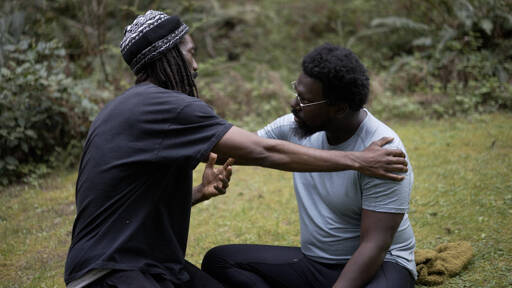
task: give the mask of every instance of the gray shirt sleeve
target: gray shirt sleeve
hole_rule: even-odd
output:
[[[398,173],[405,176],[405,179],[400,182],[390,180],[386,180],[372,177],[361,174],[360,176],[360,180],[362,195],[362,208],[365,209],[379,212],[400,213],[407,213],[409,206],[410,195],[413,183],[413,173],[412,168],[409,164],[409,171],[405,173]],[[404,149],[399,147],[385,147],[392,149]]]
[[[295,124],[292,113],[285,115],[280,117],[257,132],[260,137],[290,141],[290,137],[292,136],[291,131]]]

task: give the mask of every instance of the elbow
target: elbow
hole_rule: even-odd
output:
[[[251,165],[264,167],[269,168],[278,168],[281,166],[280,162],[285,162],[279,158],[284,158],[280,154],[275,152],[279,149],[276,141],[261,138],[256,142],[251,144],[244,147],[246,149],[241,149],[237,151],[238,155],[230,156],[236,158],[237,164],[246,165]]]
[[[383,258],[390,247],[392,243],[392,239],[366,239],[362,241],[361,246],[366,247],[364,248],[369,250],[367,251],[371,251],[375,254],[378,255]]]

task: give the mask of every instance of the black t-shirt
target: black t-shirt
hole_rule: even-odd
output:
[[[205,160],[213,147],[233,125],[218,117],[210,107],[202,101],[178,92],[164,89],[149,83],[140,83],[106,105],[91,125],[80,164],[76,189],[77,216],[72,230],[72,241],[65,266],[65,282],[69,283],[91,270],[100,268],[130,270],[134,269],[162,275],[177,283],[188,280],[188,275],[183,269],[183,265],[188,236],[192,188],[192,172],[201,160]]]

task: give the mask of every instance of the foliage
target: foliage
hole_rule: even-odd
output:
[[[199,76],[197,83],[201,97],[215,108],[218,114],[235,124],[254,130],[288,110],[289,94],[288,83],[298,77],[302,57],[315,46],[327,42],[352,48],[372,73],[372,94],[370,108],[379,116],[394,118],[404,117],[409,118],[441,117],[512,109],[512,4],[506,0],[448,0],[432,1],[391,0],[307,1],[275,0],[241,1],[221,0],[189,0],[169,1],[147,0],[70,0],[48,1],[14,0],[0,3],[0,64],[12,74],[7,80],[20,78],[7,62],[12,45],[19,46],[21,39],[30,39],[27,51],[35,50],[39,43],[62,43],[61,55],[46,56],[45,65],[53,65],[51,58],[56,56],[59,68],[46,69],[47,77],[43,90],[59,91],[56,87],[67,86],[58,101],[78,103],[85,99],[85,105],[100,106],[132,85],[134,77],[120,55],[118,47],[125,27],[138,15],[149,9],[163,10],[169,14],[178,14],[189,25],[198,49]],[[13,166],[56,158],[47,150],[42,158],[30,152],[13,153],[2,150],[0,160]],[[28,164],[22,171],[5,170],[8,164],[3,164],[2,174],[20,175],[46,169]],[[53,162],[76,162],[77,152],[71,159],[64,154],[75,149],[58,146],[60,159]],[[79,147],[85,131],[73,132],[73,147]],[[65,113],[67,117],[85,119],[81,113]],[[80,121],[63,125],[87,127],[88,123]],[[41,74],[33,74],[34,79],[42,80]],[[1,84],[14,88],[14,82]],[[19,99],[7,105],[18,105]],[[26,62],[16,60],[19,66]],[[28,84],[27,89],[37,89]]]
[[[239,67],[229,63],[223,63],[215,59],[204,64],[201,70],[201,77],[208,77],[208,82],[202,81],[198,81],[198,88],[200,92],[200,97],[213,106],[221,117],[231,119],[234,124],[253,130],[265,124],[265,119],[272,119],[276,115],[280,115],[289,112],[289,103],[292,98],[292,94],[278,73],[271,71],[268,66],[261,64],[253,64],[253,71],[247,75],[241,74],[245,71],[238,71]],[[220,75],[216,72],[219,69],[227,72]]]
[[[420,105],[430,113],[426,114],[440,117],[477,112],[494,111],[498,109],[511,109],[512,70],[512,8],[508,1],[474,1],[459,0],[455,1],[426,1],[419,5],[410,16],[414,19],[397,16],[392,16],[372,19],[371,28],[361,31],[349,40],[349,44],[369,38],[366,40],[384,43],[392,64],[389,69],[388,83],[390,90],[403,95],[412,94],[430,94],[429,101],[419,100],[409,96],[410,101]],[[420,23],[425,19],[431,20],[428,24]],[[375,54],[380,58],[384,54]]]
[[[28,40],[22,40],[16,45],[4,45],[4,64],[0,69],[0,147],[0,184],[7,184],[14,179],[34,172],[38,173],[44,172],[45,168],[31,165],[33,163],[40,163],[50,160],[53,154],[67,148],[71,144],[83,138],[87,131],[91,119],[97,112],[97,106],[79,93],[77,85],[73,80],[65,75],[66,62],[62,60],[66,53],[57,42],[36,42]]]

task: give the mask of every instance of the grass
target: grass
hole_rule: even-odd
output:
[[[463,272],[439,287],[510,287],[512,283],[512,184],[512,114],[496,114],[438,121],[430,120],[419,122],[390,122],[391,126],[397,131],[406,145],[415,173],[415,182],[411,203],[410,216],[419,248],[432,248],[442,243],[464,240],[471,241],[475,256]],[[74,186],[76,172],[60,172],[36,185],[21,185],[9,187],[0,192],[0,287],[65,287],[62,279],[65,257],[67,252],[74,213]],[[297,211],[290,173],[252,167],[237,167],[228,194],[201,204],[193,208],[187,258],[198,266],[205,252],[213,246],[228,243],[261,243],[283,245],[299,245],[299,229]],[[195,175],[197,180],[202,170],[200,166]]]

